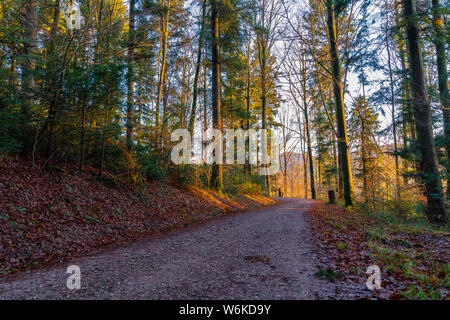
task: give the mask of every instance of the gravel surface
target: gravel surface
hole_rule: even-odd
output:
[[[204,224],[113,247],[45,269],[28,271],[0,279],[0,299],[328,299],[333,298],[336,289],[333,284],[314,276],[316,262],[315,251],[303,214],[314,201],[290,199],[276,206],[217,219]],[[80,266],[82,288],[78,290],[68,290],[65,282],[69,276],[66,272],[67,267],[72,264]]]

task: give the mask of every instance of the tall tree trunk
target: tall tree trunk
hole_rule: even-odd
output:
[[[35,79],[34,75],[37,45],[38,19],[38,12],[39,0],[25,0],[24,5],[23,21],[24,29],[23,58],[22,65],[22,94],[24,98],[24,102],[22,112],[24,114],[26,122],[30,121],[31,113],[31,107],[33,103],[33,92],[35,88]]]
[[[436,55],[438,74],[438,80],[440,95],[440,99],[443,112],[444,133],[446,140],[447,162],[447,168],[450,168],[450,96],[448,84],[447,59],[446,54],[446,34],[444,30],[444,24],[442,14],[441,12],[443,8],[441,6],[439,0],[432,0],[433,22],[435,33],[435,39],[434,39],[436,50]],[[450,169],[447,169],[447,198],[450,198]]]
[[[340,63],[337,42],[336,23],[335,18],[334,1],[330,0],[327,0],[327,21],[329,41],[330,56],[332,69],[334,88],[334,93],[336,105],[336,110],[338,141],[338,150],[343,178],[344,198],[346,206],[351,206],[353,203],[353,185],[351,169],[351,162],[348,142],[344,103]]]
[[[261,112],[262,128],[263,130],[267,129],[266,118],[267,99],[266,84],[266,67],[267,59],[266,44],[264,40],[262,35],[258,35],[258,58],[260,67],[261,89]],[[262,157],[264,158],[263,165],[266,169],[265,172],[265,176],[266,188],[269,196],[271,196],[270,178],[269,171],[267,162],[268,158],[268,141],[263,141],[264,144]]]
[[[193,97],[191,111],[189,121],[188,129],[191,137],[193,137],[195,121],[196,111],[197,107],[198,85],[200,69],[202,62],[202,53],[203,43],[204,31],[206,11],[206,0],[203,0],[202,9],[201,28],[200,28],[198,48],[197,57],[196,68],[194,77],[193,92]]]
[[[161,41],[160,45],[161,49],[160,56],[161,54],[161,62],[159,80],[157,94],[156,109],[156,113],[155,130],[157,142],[157,147],[159,144],[159,140],[160,132],[159,134],[160,114],[160,107],[163,90],[164,86],[166,82],[166,74],[167,76],[166,67],[167,51],[168,33],[169,17],[171,0],[168,0],[167,8],[165,10],[162,14],[161,18],[160,29],[162,36],[160,37]],[[165,0],[162,4],[165,5]]]
[[[246,86],[245,90],[246,110],[246,129],[249,133],[250,125],[250,114],[251,98],[250,96],[251,84],[251,40],[250,38],[247,44],[246,61]],[[245,148],[247,154],[246,157],[246,162],[244,166],[244,170],[245,178],[248,179],[251,174],[250,153],[250,137],[251,136],[247,135],[245,142],[246,143]]]
[[[388,10],[388,5],[386,1],[386,15],[385,36],[386,48],[388,56],[388,65],[390,85],[391,103],[391,117],[392,121],[394,146],[395,169],[396,191],[396,200],[398,201],[400,197],[400,184],[399,177],[400,179],[399,162],[398,150],[397,133],[397,123],[395,117],[396,106],[395,101],[394,84],[392,63],[391,50],[388,33],[389,31],[388,16],[387,12]]]
[[[398,43],[398,48],[400,59],[402,71],[402,87],[401,91],[403,103],[402,104],[402,135],[404,148],[411,148],[412,146],[411,142],[416,141],[414,118],[414,114],[412,111],[413,107],[412,106],[411,90],[409,76],[409,70],[407,64],[407,57],[406,46],[403,40],[403,35],[402,28],[400,28],[400,33]],[[408,170],[411,164],[409,160],[404,160],[404,170]],[[413,156],[414,160],[414,164],[418,167],[417,163],[417,157]],[[404,183],[407,183],[408,179],[406,175],[404,177]],[[397,21],[395,25],[400,26],[400,21]],[[419,181],[417,173],[415,180]]]
[[[314,160],[312,152],[312,147],[310,129],[309,117],[308,112],[308,108],[306,90],[307,90],[306,85],[307,80],[306,77],[306,60],[304,56],[302,58],[302,82],[303,100],[304,106],[303,110],[304,112],[305,122],[306,138],[309,162],[310,179],[311,189],[311,198],[316,199],[315,173],[314,168]]]
[[[202,139],[202,158],[205,162],[206,161],[205,148],[206,132],[208,127],[207,118],[207,70],[206,59],[204,59],[203,69],[203,128],[202,132],[204,139]]]
[[[426,88],[425,81],[422,57],[419,44],[419,34],[416,17],[416,5],[415,0],[403,0],[404,14],[406,20],[408,45],[409,54],[412,78],[412,87],[414,94],[414,105],[416,116],[416,127],[421,155],[421,165],[423,172],[423,179],[425,183],[425,191],[427,199],[427,212],[429,223],[447,223],[447,218],[445,209],[441,182],[438,167],[438,163],[431,121],[431,110]]]
[[[130,0],[129,7],[129,19],[128,42],[128,59],[127,82],[127,112],[126,139],[127,147],[130,149],[133,143],[134,121],[134,60],[135,34],[134,36],[135,28],[135,0]]]
[[[213,128],[222,131],[221,105],[220,78],[221,74],[220,72],[219,49],[219,21],[217,4],[216,0],[211,0],[211,22],[212,52],[212,59],[211,63],[212,71],[212,116]],[[211,187],[216,190],[221,191],[223,190],[223,171],[222,164],[214,162],[212,166],[211,183]]]

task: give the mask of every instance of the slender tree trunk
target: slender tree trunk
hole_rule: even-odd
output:
[[[23,21],[24,27],[23,60],[22,63],[22,93],[24,100],[22,111],[25,117],[25,121],[30,121],[31,113],[31,107],[33,103],[33,92],[35,88],[35,79],[34,75],[37,45],[38,19],[38,12],[39,0],[25,0],[24,5]]]
[[[133,144],[134,122],[134,52],[135,42],[134,38],[135,26],[135,0],[130,0],[129,7],[129,20],[128,43],[128,59],[127,82],[127,126],[126,138],[127,146],[130,150]]]
[[[198,48],[196,67],[194,78],[193,91],[193,97],[191,111],[189,121],[188,129],[191,137],[193,137],[195,121],[196,111],[197,107],[198,85],[200,69],[202,62],[202,53],[203,43],[204,31],[206,11],[206,0],[203,0],[202,9],[201,28],[200,28]]]
[[[307,169],[307,156],[303,151],[302,155],[303,159],[303,163],[304,179],[304,198],[307,199],[308,199],[308,176]]]
[[[206,133],[208,127],[207,118],[207,69],[206,60],[205,58],[203,69],[204,67],[203,74],[203,132],[204,138],[202,142],[202,150],[203,160],[207,161],[206,160],[205,152],[204,151],[205,147]]]
[[[212,71],[212,116],[213,128],[214,128],[222,132],[221,103],[220,67],[219,54],[219,20],[217,4],[216,0],[211,0],[211,26],[212,48],[212,59],[211,63]],[[212,166],[211,183],[211,187],[216,190],[221,191],[223,190],[223,171],[222,164],[214,162]]]
[[[251,85],[251,51],[250,53],[251,47],[251,41],[249,40],[247,47],[247,53],[246,60],[247,58],[246,69],[247,67],[246,74],[246,89],[245,93],[246,107],[246,129],[248,134],[250,127],[250,113],[251,99],[250,95]],[[249,134],[246,138],[246,153],[247,151],[246,163],[244,169],[246,179],[248,179],[251,174],[250,153],[250,137]]]
[[[397,133],[397,123],[395,117],[396,106],[395,101],[394,84],[392,63],[391,52],[388,33],[389,29],[388,20],[388,16],[386,13],[386,23],[385,34],[386,48],[388,56],[388,65],[390,85],[391,103],[391,115],[393,130],[394,149],[395,167],[396,191],[396,200],[398,201],[400,197],[400,184],[399,177],[400,179],[399,162],[398,150]],[[386,1],[386,11],[388,10]]]
[[[85,141],[85,126],[86,118],[87,98],[87,92],[86,88],[84,93],[83,100],[82,110],[81,125],[81,135],[80,152],[79,171],[81,172],[83,168],[84,157]]]
[[[101,151],[100,164],[99,172],[98,176],[99,178],[102,177],[104,165],[105,149],[106,141],[107,127],[109,112],[109,105],[105,106],[105,113],[103,130],[102,135]]]
[[[261,112],[262,128],[263,130],[267,129],[266,118],[267,99],[266,86],[266,68],[267,58],[266,45],[262,35],[258,35],[258,55],[260,67],[261,87]],[[271,196],[270,177],[268,173],[268,169],[269,165],[267,164],[268,156],[268,141],[262,141],[265,145],[263,149],[264,154],[262,156],[265,160],[263,165],[266,169],[265,176],[266,188],[269,196]]]
[[[306,90],[307,90],[306,85],[306,71],[307,73],[306,66],[306,61],[304,57],[302,57],[302,82],[303,100],[304,106],[303,110],[304,112],[305,122],[306,138],[309,162],[310,179],[311,189],[311,198],[316,199],[315,173],[314,168],[314,160],[312,152],[311,136],[310,131],[310,125],[309,121],[308,108]]]
[[[286,130],[285,126],[282,127],[283,143],[283,154],[284,170],[283,174],[284,178],[284,186],[283,190],[284,192],[284,196],[287,196],[287,168],[288,162],[286,149],[287,143]]]
[[[412,103],[410,82],[408,74],[409,70],[407,64],[407,54],[405,45],[402,39],[404,33],[401,33],[398,46],[399,54],[401,63],[402,73],[402,101],[403,99],[402,108],[402,131],[403,143],[404,147],[412,148],[411,142],[416,140],[414,119],[414,115],[412,111],[413,108]],[[408,170],[412,162],[404,160],[404,169]],[[417,156],[413,155],[415,168],[419,167],[418,166]],[[415,180],[419,183],[418,171]],[[406,184],[408,179],[405,175],[404,181]],[[397,25],[401,24],[398,20]]]
[[[336,111],[338,135],[338,149],[343,178],[344,195],[345,205],[350,207],[353,203],[353,185],[351,169],[351,162],[348,142],[343,95],[343,92],[339,56],[337,42],[336,26],[334,5],[332,0],[327,0],[327,20],[329,40],[330,54],[332,68],[334,87],[334,93],[336,105]]]
[[[444,22],[441,11],[443,10],[439,0],[432,0],[433,22],[435,33],[435,39],[434,39],[436,50],[436,55],[438,74],[438,80],[440,95],[440,99],[443,112],[444,133],[446,140],[447,162],[447,198],[450,198],[450,173],[448,168],[450,168],[450,96],[448,82],[446,47],[446,34],[444,30]]]
[[[170,7],[171,1],[169,0],[167,6],[166,11],[162,14],[161,21],[161,34],[162,32],[160,47],[161,45],[161,60],[160,73],[157,93],[156,110],[155,133],[156,133],[157,145],[159,145],[159,140],[160,132],[159,134],[160,114],[160,106],[163,93],[163,89],[166,82],[166,66],[167,52],[168,30],[169,19]],[[163,3],[165,6],[165,1]]]
[[[416,116],[416,127],[421,155],[421,166],[423,170],[423,179],[425,182],[425,191],[427,199],[427,212],[429,223],[439,223],[443,224],[447,222],[447,218],[445,210],[441,181],[439,173],[437,157],[431,120],[431,110],[425,83],[423,63],[419,42],[419,33],[417,25],[416,8],[415,0],[403,0],[404,11],[407,27],[408,46],[412,78],[412,87],[414,94],[414,105]]]

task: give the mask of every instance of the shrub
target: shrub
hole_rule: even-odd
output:
[[[239,185],[238,188],[239,193],[243,194],[258,195],[263,195],[264,193],[263,188],[261,185],[254,183],[250,182],[246,182],[244,183]]]

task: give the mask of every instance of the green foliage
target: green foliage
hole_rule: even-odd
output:
[[[141,146],[139,146],[136,150],[137,157],[137,161],[141,172],[143,176],[150,180],[160,179],[166,177],[168,172],[164,169],[161,165],[158,159],[157,155],[148,148]]]
[[[340,273],[335,272],[329,267],[325,268],[327,269],[322,269],[322,267],[318,265],[316,265],[316,268],[319,270],[315,272],[315,276],[320,278],[324,277],[329,281],[333,282],[336,279],[342,276]]]
[[[245,182],[242,184],[238,185],[237,189],[239,193],[243,194],[256,195],[264,195],[265,193],[266,192],[264,187],[263,184],[254,183],[250,182]]]
[[[2,108],[4,109],[0,109],[0,155],[10,153],[20,152],[22,145],[20,141],[20,128],[19,130],[20,117],[16,114],[11,114],[7,108]]]
[[[436,300],[440,300],[440,294],[438,290],[437,289],[429,288],[416,287],[415,285],[410,285],[410,287],[406,290],[400,292],[401,295],[405,298],[412,300],[431,300],[429,299]]]

